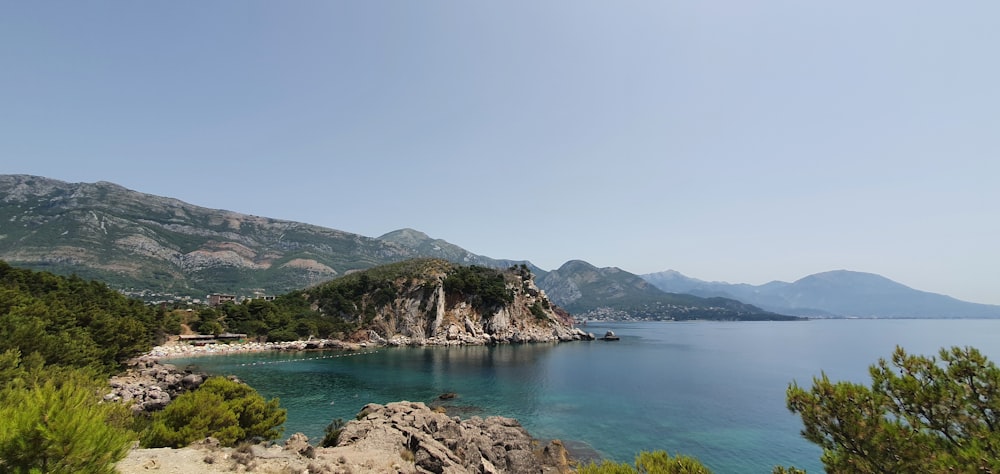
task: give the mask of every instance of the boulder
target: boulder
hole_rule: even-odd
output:
[[[173,399],[184,392],[192,390],[201,385],[207,377],[203,374],[187,373],[170,364],[162,364],[153,359],[142,357],[128,364],[129,368],[126,372],[112,377],[109,381],[111,392],[105,395],[104,400],[115,401],[129,405],[134,412],[149,412],[161,410]]]
[[[562,444],[556,441],[541,447],[516,420],[502,417],[472,418],[465,420],[434,411],[422,403],[413,403],[404,401],[385,405],[369,404],[359,414],[356,420],[346,423],[338,442],[338,447],[354,446],[360,449],[382,449],[398,455],[408,452],[421,472],[444,473],[558,473],[571,472],[566,451]]]

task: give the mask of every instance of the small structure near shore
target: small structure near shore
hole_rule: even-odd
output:
[[[601,340],[608,341],[616,341],[620,340],[620,337],[616,335],[613,331],[609,330],[608,330],[605,335],[601,338]]]
[[[218,335],[205,334],[181,335],[178,336],[178,340],[182,342],[186,342],[193,345],[200,345],[215,344],[221,342],[245,341],[247,338],[247,334],[237,333],[223,333]]]

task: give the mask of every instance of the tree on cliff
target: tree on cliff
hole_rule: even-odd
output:
[[[813,387],[807,391],[792,382],[787,391],[789,410],[801,415],[805,428],[802,435],[823,448],[822,462],[829,473],[940,472],[1000,472],[1000,370],[976,349],[955,347],[941,350],[938,358],[912,355],[897,347],[890,362],[882,359],[870,368],[872,383],[870,387],[848,382],[831,382],[825,374],[813,379]]]

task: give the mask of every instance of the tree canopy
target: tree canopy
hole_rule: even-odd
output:
[[[100,282],[86,281],[75,276],[67,277],[12,267],[0,260],[0,352],[13,349],[25,354],[36,352],[49,364],[77,367],[91,367],[107,374],[114,372],[127,359],[151,348],[154,336],[160,327],[155,310],[134,299],[129,299]]]
[[[788,408],[801,416],[804,424],[803,437],[823,448],[822,461],[828,473],[945,472],[1000,472],[1000,370],[976,349],[955,347],[940,350],[938,358],[912,355],[897,347],[890,361],[882,359],[870,368],[871,386],[848,382],[831,382],[825,373],[813,380],[813,385],[809,391],[792,382],[787,391]]]

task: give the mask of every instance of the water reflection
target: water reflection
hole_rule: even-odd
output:
[[[255,387],[266,397],[279,397],[288,410],[287,433],[303,432],[311,438],[321,436],[325,425],[335,418],[351,419],[368,403],[387,403],[400,400],[419,401],[432,406],[444,406],[449,414],[464,417],[497,415],[518,418],[532,418],[543,408],[539,388],[546,385],[545,362],[550,356],[556,344],[525,344],[519,345],[386,348],[374,352],[348,357],[335,357],[345,352],[322,352],[243,354],[175,360],[177,366],[191,365],[212,374],[235,375]],[[452,391],[458,396],[451,400],[440,400],[439,395]]]

